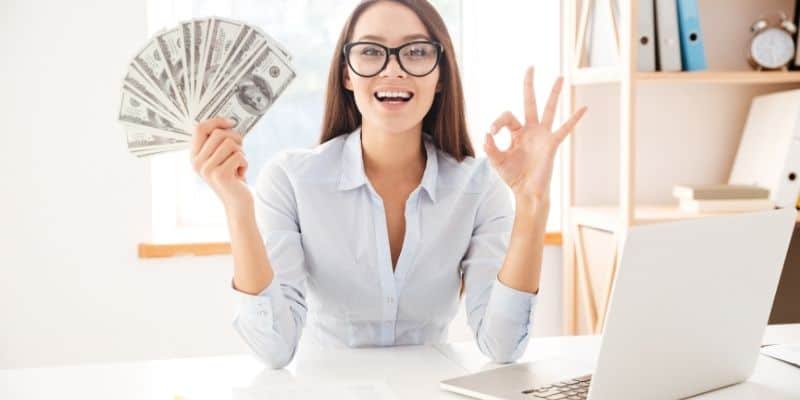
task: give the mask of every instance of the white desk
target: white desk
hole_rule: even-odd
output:
[[[500,366],[489,362],[470,341],[432,346],[412,346],[360,349],[321,349],[311,346],[301,347],[294,361],[284,370],[265,370],[253,356],[243,355],[121,363],[81,365],[45,368],[0,370],[0,399],[28,400],[33,399],[82,399],[91,400],[164,399],[175,400],[177,395],[187,400],[321,398],[342,398],[343,394],[356,387],[362,390],[358,399],[405,399],[410,398],[465,399],[461,396],[441,391],[437,383],[443,379]],[[747,382],[697,397],[704,399],[800,399],[800,369],[760,355],[755,372]],[[534,339],[530,341],[523,362],[554,357],[567,357],[591,361],[597,354],[599,338],[584,336]],[[768,327],[763,343],[800,343],[800,324]]]

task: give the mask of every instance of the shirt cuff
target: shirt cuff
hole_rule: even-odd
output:
[[[231,287],[238,299],[241,308],[241,312],[252,317],[265,318],[271,319],[273,315],[273,304],[277,301],[277,297],[281,295],[280,290],[280,286],[274,278],[269,285],[259,293],[255,295],[245,293],[235,288],[232,280]]]
[[[492,291],[488,309],[490,309],[492,313],[496,313],[506,319],[521,324],[528,324],[531,319],[531,315],[538,298],[537,294],[522,291],[509,287],[496,278],[494,284]]]

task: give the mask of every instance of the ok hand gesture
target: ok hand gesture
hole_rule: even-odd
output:
[[[484,149],[491,164],[501,177],[512,190],[517,199],[547,200],[549,196],[549,187],[556,152],[559,145],[575,126],[588,108],[583,107],[578,110],[563,124],[555,131],[551,131],[559,96],[564,78],[559,77],[554,84],[541,120],[539,119],[533,87],[533,67],[529,67],[524,78],[524,99],[525,121],[524,125],[519,122],[513,114],[507,111],[502,114],[495,120],[485,138]],[[511,135],[511,146],[505,151],[500,151],[496,145],[493,136],[503,127],[507,127]]]

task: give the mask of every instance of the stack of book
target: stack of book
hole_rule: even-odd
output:
[[[676,185],[673,189],[673,195],[680,200],[680,209],[688,212],[707,213],[742,212],[772,209],[776,206],[773,201],[769,199],[769,190],[758,186],[729,184],[703,184],[699,185]]]

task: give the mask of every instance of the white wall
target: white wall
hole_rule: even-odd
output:
[[[0,117],[3,125],[0,158],[0,369],[74,363],[166,358],[248,351],[230,327],[234,304],[229,288],[232,261],[229,256],[142,260],[136,257],[136,243],[148,240],[150,233],[150,171],[148,163],[128,155],[116,116],[120,84],[127,61],[147,38],[145,1],[127,0],[89,1],[6,0],[0,7],[0,48],[5,50],[0,69]],[[540,303],[541,321],[535,334],[555,333],[560,323],[560,253],[557,247],[549,247],[546,253],[543,293],[553,292]],[[464,338],[463,309],[454,323],[453,337]]]
[[[136,258],[136,243],[148,240],[150,229],[150,174],[148,163],[128,155],[116,115],[119,89],[128,58],[146,41],[146,12],[143,0],[14,1],[3,3],[0,48],[6,50],[0,78],[3,95],[0,105],[4,125],[0,155],[3,189],[0,223],[0,368],[107,360],[155,358],[246,351],[230,327],[233,305],[228,289],[231,267],[230,257],[208,257],[149,261]]]

